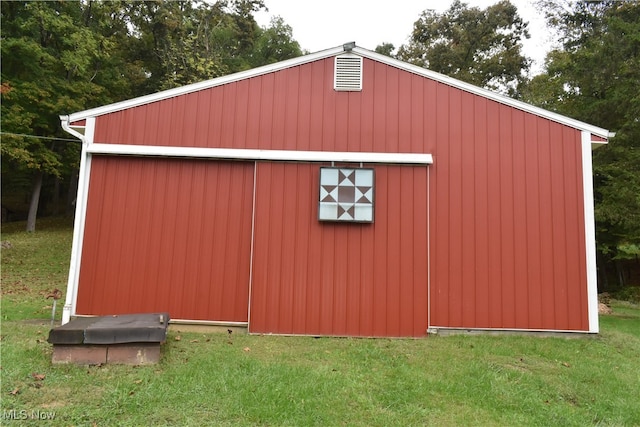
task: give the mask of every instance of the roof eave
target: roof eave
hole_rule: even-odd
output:
[[[366,58],[380,62],[433,80],[512,107],[580,130],[587,131],[606,140],[610,137],[608,130],[543,109],[470,84],[421,67],[417,66],[362,48],[347,44],[295,58],[228,75],[127,100],[95,108],[74,113],[68,116],[69,123],[151,103],[186,94],[278,71],[334,56],[344,52],[348,49],[350,53],[354,53]]]
[[[356,47],[351,52],[373,60],[422,76],[464,91],[481,96],[512,107],[568,126],[574,128],[590,132],[594,135],[607,139],[610,135],[608,130],[543,109],[465,82],[450,77],[424,68],[401,61],[395,59],[360,47]]]
[[[324,50],[310,54],[232,74],[163,91],[86,110],[70,114],[68,117],[70,123],[85,119],[89,117],[94,117],[163,100],[234,82],[274,72],[308,63],[336,55],[344,52],[344,48],[341,44],[341,46]]]

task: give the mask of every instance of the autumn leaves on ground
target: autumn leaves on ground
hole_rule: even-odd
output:
[[[51,365],[51,345],[47,343],[52,304],[51,292],[56,288],[65,291],[71,240],[71,223],[67,218],[43,219],[37,233],[24,233],[24,223],[2,225],[2,278],[1,385],[2,425],[69,425],[80,426],[141,425],[403,425],[640,425],[640,362],[640,308],[633,304],[612,300],[613,314],[600,317],[602,333],[594,337],[573,339],[506,336],[475,336],[431,337],[424,339],[369,339],[251,336],[240,333],[189,332],[172,326],[158,365],[138,367],[109,365],[99,366]],[[55,316],[59,323],[62,299]]]

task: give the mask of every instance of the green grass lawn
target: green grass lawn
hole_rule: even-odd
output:
[[[171,329],[159,365],[139,367],[119,366],[72,366],[51,364],[51,346],[46,342],[52,301],[44,298],[54,287],[65,291],[71,238],[70,220],[39,221],[39,231],[29,235],[21,231],[23,224],[3,227],[1,240],[11,242],[12,248],[2,250],[2,276],[1,387],[2,425],[51,425],[100,426],[185,425],[398,426],[421,425],[447,426],[470,425],[523,426],[640,425],[640,307],[615,301],[613,315],[601,316],[601,335],[576,339],[511,336],[457,336],[420,339],[360,339],[260,336],[194,333]],[[54,421],[35,420],[55,414]]]

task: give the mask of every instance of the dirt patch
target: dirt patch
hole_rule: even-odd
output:
[[[598,313],[601,314],[612,314],[613,312],[613,311],[609,306],[602,302],[598,304]]]

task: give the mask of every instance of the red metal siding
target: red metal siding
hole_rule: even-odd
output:
[[[434,234],[431,280],[431,326],[490,328],[588,330],[582,177],[580,132],[526,113],[463,93],[440,97],[441,120],[449,125],[439,136],[448,143],[438,144],[433,169],[432,229]]]
[[[253,163],[199,161],[117,157],[94,157],[92,164],[77,306],[77,313],[97,315],[157,311],[168,311],[174,319],[229,321],[247,321],[253,172]]]
[[[314,62],[289,69],[113,113],[98,117],[94,141],[100,143],[171,146],[242,148],[328,151],[425,152],[430,151],[422,137],[424,117],[408,112],[412,105],[420,112],[422,105],[431,105],[435,101],[422,95],[425,89],[433,90],[435,82],[365,59],[364,86],[368,89],[361,92],[337,92],[333,90],[333,59]]]
[[[430,172],[431,325],[444,327],[588,330],[580,131],[392,67],[364,59],[363,92],[336,92],[332,89],[333,59],[327,59],[99,117],[94,142],[176,146],[335,151],[355,151],[432,153],[435,159]],[[313,172],[319,165],[261,164],[257,179],[256,230],[251,330],[264,332],[374,335],[421,334],[426,329],[421,315],[427,311],[426,302],[409,298],[424,278],[418,274],[410,286],[405,269],[416,269],[424,247],[423,233],[409,233],[408,229],[422,223],[424,203],[411,200],[423,191],[414,177],[414,196],[398,186],[421,168],[407,167],[378,167],[377,191],[384,195],[376,201],[376,224],[370,227],[319,224],[314,218],[316,187]],[[392,293],[389,287],[394,277],[401,277],[402,292]],[[411,328],[405,325],[408,311],[413,317]],[[406,248],[402,258],[396,257],[398,247]],[[344,245],[360,249],[341,252]],[[402,210],[391,206],[399,200]]]
[[[351,224],[319,222],[317,218],[319,164],[260,163],[257,170],[254,258],[251,296],[250,331],[256,333],[271,332],[287,334],[381,336],[424,336],[427,328],[427,192],[427,172],[425,167],[376,166],[375,219],[374,224]]]

